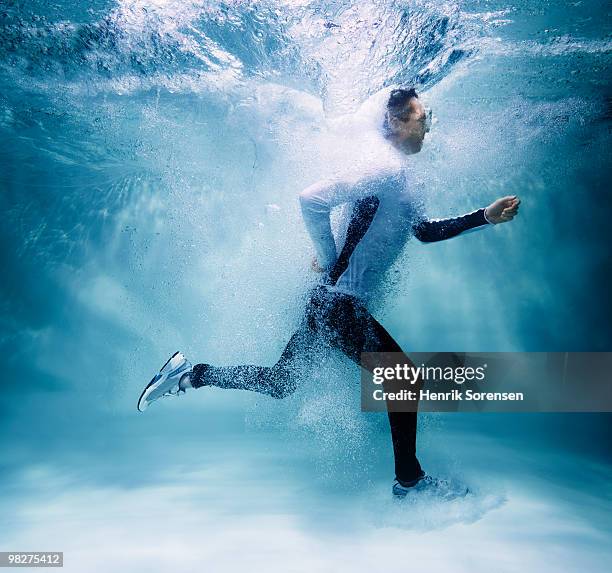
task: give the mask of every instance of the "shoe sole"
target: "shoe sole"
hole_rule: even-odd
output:
[[[392,490],[392,494],[393,498],[398,499],[403,499],[407,496],[408,492],[409,491],[400,491],[393,489]]]
[[[465,489],[459,492],[455,492],[445,495],[440,496],[442,500],[451,501],[455,499],[463,498],[468,496],[468,495],[472,494],[472,490],[470,490],[468,486]],[[394,490],[392,490],[392,494],[393,498],[397,500],[401,500],[405,499],[412,488],[409,488],[409,490],[402,493],[398,493]]]
[[[177,350],[166,362],[160,369],[159,371],[144,388],[139,398],[137,405],[137,411],[144,412],[148,405],[146,401],[141,404],[142,400],[145,395],[147,391],[152,385],[158,381],[158,376],[163,370],[172,360],[176,356],[181,352]]]

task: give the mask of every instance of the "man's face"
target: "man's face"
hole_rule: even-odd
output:
[[[416,98],[412,98],[404,103],[403,107],[393,112],[389,112],[388,123],[390,130],[388,137],[392,144],[406,154],[412,154],[417,153],[421,150],[426,133],[429,131],[429,119],[428,114],[421,102]]]

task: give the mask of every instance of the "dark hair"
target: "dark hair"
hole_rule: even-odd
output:
[[[390,93],[387,105],[387,112],[385,115],[383,126],[383,131],[385,136],[389,136],[392,132],[391,126],[389,120],[389,116],[397,115],[408,101],[413,98],[419,98],[414,87],[409,87],[407,88],[403,88],[393,89]]]
[[[418,98],[417,92],[413,86],[408,88],[399,88],[391,91],[387,104],[388,111],[393,115],[403,108],[406,103],[411,99]]]

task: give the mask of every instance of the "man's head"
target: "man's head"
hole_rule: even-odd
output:
[[[425,135],[429,131],[430,115],[419,100],[415,88],[401,88],[392,90],[388,99],[384,125],[386,138],[397,148],[407,154],[418,153],[422,147]]]

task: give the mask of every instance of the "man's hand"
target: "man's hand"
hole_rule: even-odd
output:
[[[312,261],[311,262],[311,266],[312,270],[318,273],[322,273],[326,271],[320,266],[316,257],[313,257]]]
[[[507,196],[496,200],[485,209],[485,216],[488,221],[495,224],[511,221],[517,214],[520,203],[520,199],[516,196]]]

